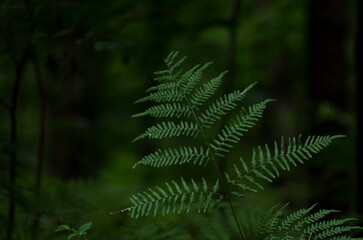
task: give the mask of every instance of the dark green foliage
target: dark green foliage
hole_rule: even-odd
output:
[[[58,228],[53,231],[56,232],[68,232],[69,234],[67,238],[68,240],[75,239],[83,239],[87,240],[87,231],[91,229],[92,225],[92,223],[90,222],[88,222],[79,227],[79,229],[78,230],[69,226],[70,225],[61,225],[57,227]]]

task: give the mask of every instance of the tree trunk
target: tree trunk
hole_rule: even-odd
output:
[[[355,51],[356,62],[355,69],[356,67],[357,84],[357,93],[356,91],[358,105],[357,114],[357,156],[356,163],[357,165],[356,170],[357,186],[356,193],[357,199],[356,201],[358,214],[363,217],[363,177],[360,176],[363,172],[363,154],[362,143],[361,137],[358,135],[363,131],[362,125],[363,117],[362,119],[363,109],[363,95],[358,93],[363,87],[363,44],[362,46],[363,38],[363,10],[362,12],[363,5],[361,1],[358,1],[357,5],[358,5],[357,21],[356,40],[355,45],[356,43],[356,53]]]
[[[308,113],[310,120],[312,134],[317,135],[348,134],[349,126],[340,120],[341,116],[348,113],[348,89],[349,67],[349,59],[348,52],[349,42],[352,38],[352,34],[351,11],[352,1],[330,0],[310,0],[309,5],[309,49],[308,72],[307,96],[310,101],[308,105]],[[333,183],[349,179],[347,168],[339,172],[333,173],[326,168],[328,162],[325,162],[324,167],[314,167],[311,171],[311,186],[318,186],[323,185],[329,182]],[[337,189],[337,184],[330,184],[332,185],[322,188],[311,187],[314,191],[310,194],[327,208],[334,206],[334,207],[342,210],[349,206],[343,202],[339,203],[326,197],[344,189]],[[337,148],[329,150],[334,152],[334,159],[339,159],[339,161],[344,161],[345,152]]]

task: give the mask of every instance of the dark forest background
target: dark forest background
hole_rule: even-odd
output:
[[[173,49],[188,57],[187,66],[210,61],[214,62],[207,72],[207,78],[229,69],[220,93],[244,88],[257,80],[258,84],[247,96],[246,104],[269,98],[278,99],[266,112],[262,121],[242,141],[225,164],[227,169],[233,160],[253,146],[270,142],[277,137],[316,134],[347,134],[347,138],[338,141],[311,161],[279,179],[254,201],[264,210],[280,202],[290,202],[290,207],[294,209],[318,203],[321,208],[342,209],[344,215],[363,218],[362,178],[363,166],[361,158],[362,146],[358,143],[359,115],[359,91],[362,79],[362,17],[358,0],[307,0],[297,1],[283,0],[208,0],[193,0],[177,1],[155,0],[88,1],[78,0],[0,0],[0,239],[65,239],[62,235],[52,233],[56,226],[66,223],[77,226],[91,220],[94,226],[89,239],[152,239],[152,234],[169,234],[180,231],[183,240],[191,232],[197,235],[197,229],[185,218],[130,220],[127,215],[112,216],[108,213],[128,207],[130,194],[175,176],[201,174],[200,170],[185,168],[152,169],[147,167],[131,168],[135,162],[158,146],[155,141],[142,141],[132,144],[132,140],[155,121],[147,118],[131,118],[132,115],[146,109],[148,104],[132,104],[145,95],[144,90],[153,85],[153,72],[163,69],[162,59]],[[164,141],[162,145],[179,145],[178,141]],[[140,233],[140,228],[149,230],[147,238]]]

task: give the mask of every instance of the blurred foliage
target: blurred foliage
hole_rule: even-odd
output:
[[[39,217],[38,239],[65,239],[64,235],[51,233],[58,225],[65,224],[76,227],[92,220],[93,226],[88,239],[170,239],[177,235],[182,239],[212,239],[213,231],[205,230],[198,221],[202,218],[213,228],[213,217],[194,216],[190,218],[170,216],[166,219],[146,219],[131,221],[127,215],[111,216],[110,212],[122,209],[129,204],[128,195],[155,184],[160,184],[161,176],[179,178],[182,171],[197,175],[197,170],[171,168],[151,171],[147,168],[130,169],[144,154],[160,147],[181,145],[180,141],[143,142],[131,144],[132,139],[142,130],[153,123],[153,119],[134,119],[130,116],[147,108],[148,104],[133,105],[134,101],[144,96],[143,90],[152,85],[153,70],[160,68],[164,56],[171,50],[179,50],[189,57],[188,63],[215,61],[207,77],[215,76],[228,68],[228,51],[230,43],[231,7],[233,1],[212,0],[208,1],[124,0],[120,1],[68,0],[55,1],[45,0],[1,0],[0,8],[0,240],[5,238],[8,215],[10,153],[14,150],[18,153],[15,188],[16,209],[14,239],[31,239],[34,231],[34,219]],[[348,88],[341,97],[350,103],[346,109],[340,109],[335,102],[313,102],[310,96],[311,88],[308,83],[310,46],[309,41],[309,1],[270,0],[240,1],[234,63],[235,70],[230,82],[233,89],[242,89],[256,81],[255,93],[246,99],[247,104],[274,97],[277,101],[253,134],[248,135],[229,156],[235,160],[246,149],[282,135],[292,136],[299,132],[316,134],[314,126],[319,122],[333,122],[343,127],[344,132],[336,132],[334,127],[324,129],[319,134],[348,134],[348,138],[322,154],[306,168],[297,172],[293,171],[294,178],[283,178],[269,187],[262,197],[250,200],[244,204],[259,204],[262,212],[278,202],[295,202],[294,208],[306,207],[318,201],[326,208],[341,209],[351,216],[357,214],[355,165],[356,157],[356,116],[354,99],[356,82],[353,66],[353,31],[347,31],[346,36],[349,41],[343,47],[348,59],[346,79],[342,79]],[[39,92],[35,62],[38,63],[45,91],[46,109],[44,156],[45,161],[41,189],[35,188],[39,129]],[[17,63],[25,54],[31,48],[23,70],[17,113],[18,142],[13,145],[10,136],[8,107],[11,102]],[[312,105],[317,106],[314,117],[309,110]],[[352,6],[349,15],[353,19],[355,14]],[[327,85],[320,94],[331,91]],[[217,228],[218,234],[223,235],[223,228]]]

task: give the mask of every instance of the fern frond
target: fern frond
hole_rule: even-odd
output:
[[[149,96],[142,98],[134,102],[137,103],[151,101],[159,103],[166,102],[180,102],[183,100],[183,96],[181,92],[177,89],[170,89],[166,90],[157,92],[152,92],[154,93],[149,94]]]
[[[192,91],[193,89],[196,85],[201,79],[205,70],[208,66],[212,64],[211,62],[205,64],[197,70],[192,72],[188,74],[188,73],[181,77],[179,81],[180,83],[180,87],[184,93],[185,95],[189,95]]]
[[[154,153],[148,155],[143,157],[140,161],[136,163],[134,167],[141,164],[150,166],[155,167],[159,167],[182,164],[191,162],[195,165],[197,164],[199,165],[206,164],[210,159],[209,151],[200,146],[200,148],[192,147],[180,147],[179,149],[175,148],[174,149],[170,148],[167,150],[159,150]]]
[[[353,226],[347,226],[345,225],[348,221],[357,220],[352,218],[340,219],[335,219],[327,221],[321,221],[321,219],[334,212],[340,212],[335,210],[321,210],[302,219],[302,217],[309,213],[313,209],[315,205],[307,209],[301,209],[291,214],[284,219],[276,220],[284,215],[282,209],[286,206],[276,210],[276,206],[269,210],[267,216],[261,221],[258,235],[261,239],[264,237],[268,237],[268,239],[297,239],[306,240],[312,236],[312,239],[327,239],[332,236],[332,239],[347,239],[347,235],[341,235],[356,229],[362,229],[361,227]]]
[[[178,52],[176,51],[172,51],[167,57],[164,61],[168,68],[168,69],[155,72],[154,73],[155,75],[159,75],[160,76],[153,79],[156,81],[176,81],[178,76],[181,74],[181,70],[177,71],[176,71],[181,64],[183,63],[186,58],[187,57],[184,57],[178,61],[179,62],[174,63],[177,56],[178,56]]]
[[[262,218],[259,223],[258,226],[256,235],[259,236],[261,236],[267,232],[266,230],[266,226],[268,226],[268,222],[269,222],[273,215],[275,210],[280,204],[278,204],[274,206],[267,211]]]
[[[247,91],[251,89],[255,84],[250,84],[242,93],[239,91],[235,91],[231,93],[227,94],[226,94],[218,99],[207,108],[205,112],[200,115],[199,120],[203,128],[208,128],[212,125],[224,115],[233,110],[237,105],[236,103],[244,99],[245,96]]]
[[[218,133],[218,138],[213,140],[213,143],[210,143],[210,147],[214,149],[214,154],[221,157],[226,156],[220,152],[228,153],[229,149],[233,148],[233,144],[237,143],[244,134],[244,132],[247,132],[249,128],[252,128],[255,124],[262,116],[264,110],[269,102],[273,101],[275,100],[269,99],[262,102],[256,104],[249,107],[248,110],[242,109],[242,111],[237,115],[235,120],[225,127],[219,135]]]
[[[281,230],[290,230],[293,224],[297,222],[299,220],[304,216],[310,212],[316,205],[315,203],[314,205],[307,209],[304,208],[292,213],[288,216],[287,216],[285,220],[281,222],[281,224],[278,229]]]
[[[151,139],[160,139],[168,137],[181,136],[191,136],[196,137],[200,131],[198,126],[196,123],[183,121],[177,124],[173,122],[167,121],[169,122],[163,122],[160,124],[158,124],[147,129],[146,132],[135,138],[133,141],[134,142],[143,138],[148,137]]]
[[[168,70],[159,71],[154,73],[155,75],[163,75],[154,79],[160,81],[167,81],[156,86],[149,88],[146,92],[151,92],[148,96],[140,99],[135,102],[136,103],[148,101],[159,102],[181,102],[184,95],[189,95],[195,86],[201,79],[205,70],[211,63],[208,63],[199,68],[199,65],[195,66],[189,70],[182,74],[182,70],[176,71],[181,64],[185,59],[185,57],[180,60],[174,64],[175,57],[177,56],[177,51],[170,56],[168,56],[165,60],[166,65],[168,66]]]
[[[274,154],[272,155],[267,143],[264,148],[258,146],[257,149],[253,147],[252,158],[250,164],[247,163],[240,157],[242,168],[240,168],[234,165],[237,180],[232,179],[226,172],[225,174],[228,182],[243,192],[256,192],[264,189],[259,180],[272,182],[272,180],[280,175],[280,170],[290,171],[290,165],[297,166],[297,162],[303,164],[303,160],[307,160],[311,158],[312,154],[316,154],[331,143],[335,139],[343,137],[342,135],[335,136],[309,136],[303,145],[300,140],[300,136],[297,141],[296,138],[288,138],[287,143],[288,141],[287,147],[285,147],[284,138],[281,139],[281,143],[274,142]]]
[[[158,118],[171,117],[169,118],[176,117],[178,118],[183,117],[189,117],[192,113],[188,105],[178,103],[175,103],[171,104],[162,104],[151,107],[144,112],[137,114],[136,114],[131,117],[140,117],[149,115],[149,116]]]
[[[224,76],[228,71],[224,71],[226,72],[222,72],[219,76],[212,79],[207,83],[206,83],[195,91],[195,92],[191,97],[191,101],[192,107],[194,107],[198,108],[203,105],[204,102],[206,101],[213,95],[220,85]]]
[[[163,216],[171,212],[180,214],[180,213],[184,212],[188,213],[194,205],[196,207],[198,213],[205,213],[212,204],[220,201],[221,197],[218,192],[219,190],[219,181],[217,180],[214,186],[209,190],[206,180],[202,177],[202,183],[198,185],[192,178],[189,184],[182,178],[180,183],[173,181],[170,184],[165,182],[166,188],[155,187],[154,189],[149,188],[148,190],[131,196],[130,200],[133,205],[131,208],[131,217],[136,218],[147,216],[152,213],[155,218],[158,212]]]
[[[292,229],[296,231],[304,230],[303,229],[303,227],[307,225],[312,224],[318,221],[328,215],[332,213],[336,213],[341,211],[336,210],[332,210],[322,209],[317,212],[313,214],[310,215],[302,220],[301,220],[294,225]]]
[[[200,65],[197,65],[195,66],[183,74],[182,75],[182,71],[180,70],[177,75],[174,75],[172,71],[170,72],[170,70],[166,70],[168,74],[170,74],[170,77],[173,81],[164,82],[157,85],[149,88],[146,92],[160,91],[173,90],[177,89],[178,88],[182,85],[182,83],[188,80],[193,74],[199,66]]]

